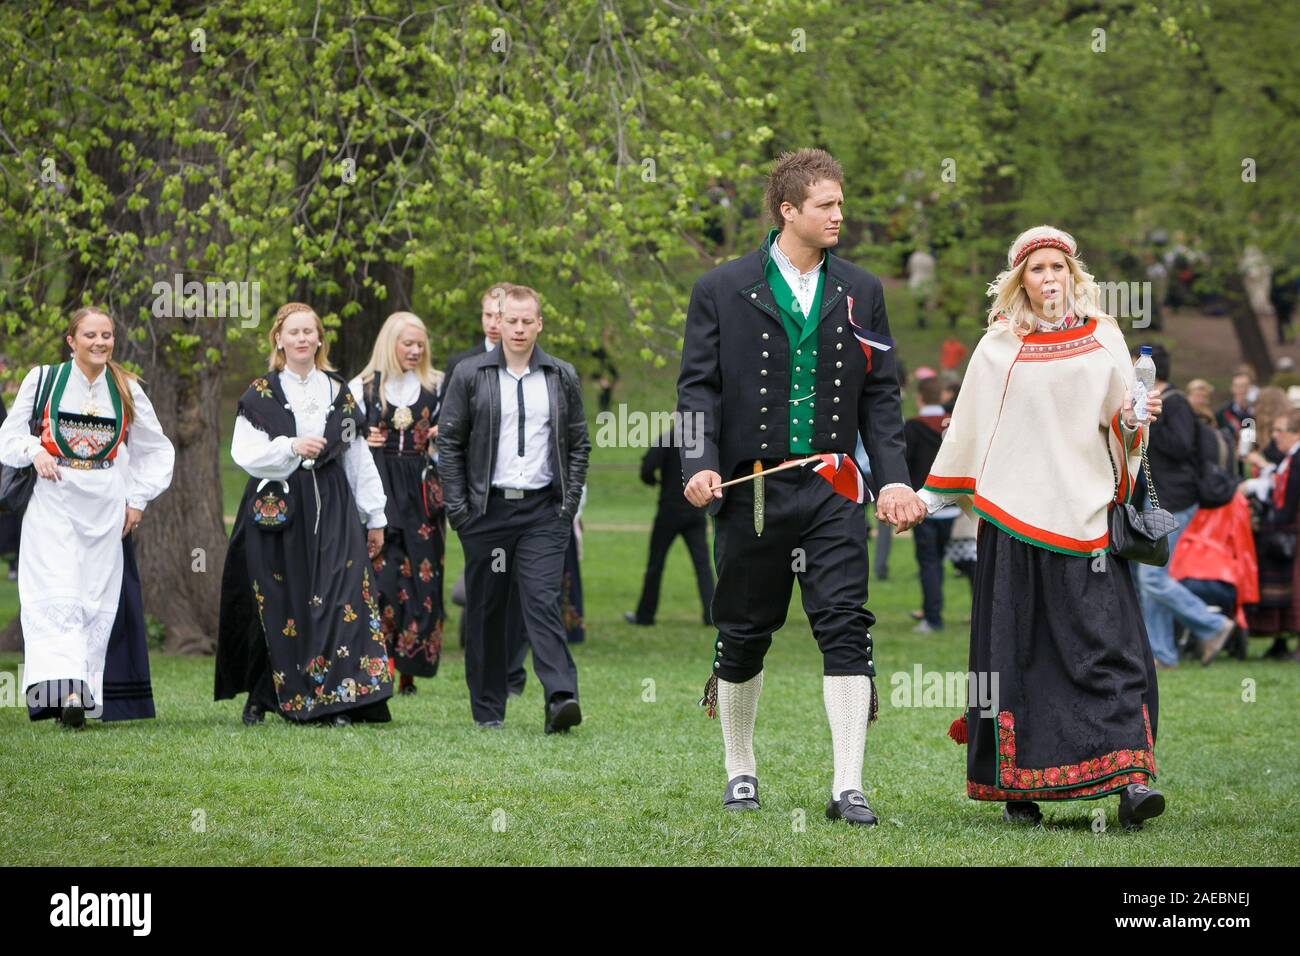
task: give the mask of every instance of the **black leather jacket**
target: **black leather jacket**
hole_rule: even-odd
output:
[[[445,388],[437,438],[438,467],[449,524],[455,529],[487,512],[488,492],[495,463],[500,427],[501,404],[498,374],[505,362],[503,348],[459,361]],[[535,345],[529,364],[530,371],[541,368],[545,374],[550,404],[552,486],[559,492],[563,512],[570,517],[577,511],[586,477],[590,448],[579,377],[571,364],[550,356]]]

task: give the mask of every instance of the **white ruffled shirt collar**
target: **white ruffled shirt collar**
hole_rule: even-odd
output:
[[[295,385],[306,386],[313,380],[313,377],[320,374],[319,369],[314,366],[310,369],[306,376],[300,377],[287,365],[281,371],[282,380],[287,381]]]

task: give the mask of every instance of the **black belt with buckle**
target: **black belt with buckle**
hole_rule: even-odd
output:
[[[536,489],[527,489],[505,488],[494,487],[490,489],[490,494],[494,496],[504,498],[508,500],[515,500],[522,499],[545,493],[550,493],[552,490],[550,486]]]
[[[55,460],[59,466],[71,468],[77,470],[100,470],[113,467],[115,463],[114,459],[75,459],[59,456]]]

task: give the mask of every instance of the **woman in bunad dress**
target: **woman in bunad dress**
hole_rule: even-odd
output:
[[[33,465],[38,476],[23,518],[18,580],[24,647],[24,687],[32,720],[56,717],[67,727],[81,728],[87,715],[112,720],[154,716],[139,582],[130,535],[141,522],[147,505],[171,484],[175,453],[136,377],[113,360],[115,323],[105,311],[88,306],[73,313],[65,335],[72,359],[59,365],[33,368],[25,378],[11,412],[0,429],[0,461],[15,468]],[[40,436],[29,433],[34,407],[40,409]]]
[[[1098,307],[1098,287],[1079,259],[1074,238],[1058,229],[1040,225],[1021,234],[1009,248],[1006,268],[988,288],[993,301],[987,330],[974,353],[943,442],[921,493],[930,513],[968,495],[979,517],[969,663],[972,685],[967,711],[948,731],[960,743],[967,743],[967,795],[974,800],[1005,802],[1004,819],[1035,824],[1043,818],[1036,801],[1094,799],[1118,793],[1120,824],[1133,829],[1164,810],[1164,796],[1149,786],[1156,776],[1154,749],[1158,720],[1156,674],[1128,562],[1109,552],[1108,514],[1112,501],[1128,502],[1141,461],[1142,428],[1132,408],[1135,373],[1119,324]],[[1149,421],[1160,415],[1162,401],[1153,394],[1145,402]]]
[[[431,365],[427,330],[420,318],[409,311],[391,314],[380,330],[367,366],[348,384],[367,426],[365,432],[387,501],[384,549],[372,559],[382,626],[388,645],[388,655],[400,674],[399,694],[415,693],[415,678],[436,676],[442,649],[444,621],[443,586],[446,522],[434,456],[442,377]]]
[[[291,302],[278,310],[269,334],[272,351],[267,375],[254,381],[240,399],[232,442],[232,459],[250,475],[235,521],[223,575],[215,689],[218,701],[249,691],[243,719],[251,727],[271,708],[292,723],[315,721],[342,727],[356,721],[386,722],[392,687],[370,561],[383,547],[386,498],[364,439],[364,422],[350,390],[328,362],[322,322],[310,306]]]

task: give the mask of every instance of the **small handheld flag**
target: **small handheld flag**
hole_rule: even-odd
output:
[[[852,457],[842,453],[821,453],[804,460],[804,463],[813,463],[813,471],[830,482],[834,491],[860,504],[866,500],[868,493],[865,483]]]
[[[893,349],[893,339],[875,332],[867,330],[858,325],[853,317],[853,299],[850,295],[847,299],[848,319],[853,333],[864,353],[866,360],[868,373],[872,372],[872,357],[873,349],[885,352]]]

